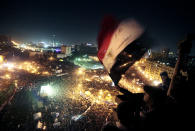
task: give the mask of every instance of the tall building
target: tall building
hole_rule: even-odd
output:
[[[52,35],[52,46],[55,47],[56,47],[56,44],[55,39],[56,35]]]

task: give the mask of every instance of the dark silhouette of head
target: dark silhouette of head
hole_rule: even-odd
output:
[[[160,73],[161,78],[163,82],[167,82],[166,81],[169,77],[168,78],[168,73],[165,71],[164,71]]]
[[[135,112],[135,107],[134,107],[135,105],[128,102],[123,102],[119,104],[116,110],[117,112],[117,116],[121,124],[122,124],[126,127],[128,128],[132,126],[133,126],[134,123],[136,119]]]

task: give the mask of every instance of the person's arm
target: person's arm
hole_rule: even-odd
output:
[[[184,57],[189,55],[187,54],[189,54],[192,47],[192,40],[195,39],[195,35],[187,35],[186,39],[182,41],[181,40],[178,44],[178,53],[179,53],[177,61],[175,66],[174,73],[171,80],[167,93],[168,96],[172,96],[172,90],[174,90],[175,82],[179,81],[177,79],[178,77],[176,76],[180,75],[180,71],[184,65],[185,64],[187,63],[183,63],[183,60],[186,58]]]

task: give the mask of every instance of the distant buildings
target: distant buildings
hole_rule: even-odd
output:
[[[175,53],[171,51],[169,50],[171,49],[165,48],[160,51],[162,52],[158,52],[152,51],[150,49],[149,53],[149,57],[148,60],[159,63],[160,64],[166,65],[169,66],[174,67],[177,59],[177,57],[176,53]]]
[[[63,58],[69,56],[73,55],[71,54],[78,56],[88,54],[86,55],[92,56],[96,56],[97,54],[97,47],[92,44],[86,43],[82,44],[84,43],[76,45],[62,45],[60,49],[60,51],[57,55],[57,58]]]
[[[63,45],[62,47],[61,45],[60,51],[57,55],[57,58],[64,58],[72,55],[72,47],[67,45]]]
[[[5,56],[9,54],[11,55],[9,56],[16,56],[18,53],[19,55],[18,50],[20,53],[28,53],[29,57],[42,56],[43,54],[46,56],[50,56],[52,55],[58,58],[64,58],[72,55],[77,56],[86,55],[86,54],[90,56],[96,56],[97,54],[97,46],[93,45],[95,44],[87,43],[83,43],[75,45],[62,45],[61,43],[55,44],[57,43],[55,39],[53,40],[53,44],[51,43],[47,43],[43,41],[39,42],[32,42],[18,43],[14,41],[11,41],[11,38],[4,35],[0,35],[0,54],[1,54]],[[17,52],[15,51],[16,49],[17,51]],[[12,48],[9,47],[11,46]]]
[[[66,46],[64,45],[62,46],[61,47],[61,53],[62,53],[68,56],[71,55],[72,52],[71,51],[72,47],[71,46],[67,46],[66,44]]]
[[[169,48],[165,48],[161,50],[161,55],[165,58],[169,57],[170,48],[169,50]]]
[[[91,56],[97,55],[97,51],[98,51],[96,46],[92,44],[86,43],[85,44],[75,45],[74,50],[73,48],[74,52],[79,52],[80,54],[84,54],[93,55]]]
[[[11,37],[6,36],[4,35],[0,35],[0,46],[12,46],[13,44],[11,41]]]

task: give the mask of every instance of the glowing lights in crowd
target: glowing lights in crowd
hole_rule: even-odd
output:
[[[142,87],[143,85],[140,84],[135,81],[137,80],[134,79],[131,81],[126,78],[127,77],[122,77],[120,81],[119,82],[119,86],[123,87],[124,88],[133,93],[143,93],[144,91]]]
[[[4,56],[0,55],[0,62],[1,64],[4,60]]]
[[[6,79],[11,79],[11,78],[10,74],[5,74],[4,77]]]
[[[20,44],[12,40],[11,42],[15,45],[16,45],[16,46]]]
[[[43,75],[49,75],[51,74],[47,71],[42,72]]]
[[[83,68],[79,68],[77,71],[78,76],[79,75],[82,75],[84,73],[85,69]]]
[[[154,86],[158,86],[161,82],[157,80],[154,80],[153,83]]]
[[[80,68],[76,70],[77,80],[77,87],[76,85],[73,92],[72,92],[71,98],[75,100],[79,100],[82,98],[86,99],[86,100],[91,102],[93,104],[107,104],[115,106],[117,104],[115,101],[115,96],[111,94],[109,90],[101,88],[100,89],[92,88],[91,88],[84,84],[88,83],[91,84],[95,82],[98,86],[98,83],[110,83],[111,86],[112,82],[111,78],[107,75],[106,74],[99,76],[95,74],[97,73],[93,71],[95,70],[90,70],[90,71],[83,68]],[[76,117],[72,119],[78,118],[78,116],[74,116]],[[95,75],[92,75],[93,74]]]
[[[9,70],[13,69],[15,66],[15,64],[13,63],[3,63],[3,67],[7,68]]]
[[[51,57],[48,58],[48,60],[53,61],[55,60],[55,58],[51,56]]]
[[[22,70],[32,74],[37,74],[37,75],[39,74],[47,76],[51,74],[49,72],[44,70],[40,65],[33,61],[32,62],[26,61],[24,62],[14,62],[16,63],[10,62],[6,62],[0,63],[0,71],[6,72],[5,73],[4,75],[9,72],[16,72],[16,71],[18,72]],[[5,77],[2,75],[1,77],[5,79],[9,79],[12,77]]]
[[[102,104],[108,103],[110,104],[114,104],[112,105],[117,104],[113,101],[115,101],[114,98],[116,97],[114,97],[110,94],[108,90],[105,90],[101,89],[97,92],[93,92],[93,93],[88,90],[83,92],[84,91],[80,90],[80,95],[85,98],[91,101],[91,103]]]
[[[109,75],[101,75],[100,77],[103,81],[112,82],[112,80]]]
[[[144,65],[145,61],[146,63],[146,59],[141,59],[141,60],[136,62],[134,65],[135,69],[144,77],[149,81],[150,81],[150,84],[151,82],[153,86],[158,86],[161,82],[161,80],[159,74],[155,74],[151,72],[143,70],[141,66]]]

